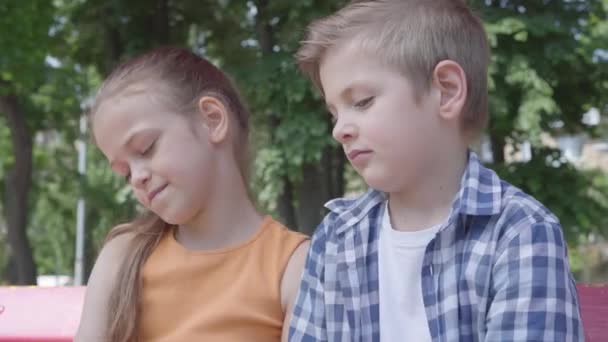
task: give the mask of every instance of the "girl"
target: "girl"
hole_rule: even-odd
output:
[[[308,246],[305,236],[288,230],[268,216],[263,217],[256,211],[247,191],[247,159],[248,113],[236,90],[227,77],[209,62],[183,48],[160,48],[133,59],[118,67],[103,83],[90,113],[93,137],[115,172],[126,178],[138,200],[150,212],[143,217],[111,231],[94,267],[89,281],[80,325],[75,341],[278,341],[286,335],[282,329],[292,306]]]

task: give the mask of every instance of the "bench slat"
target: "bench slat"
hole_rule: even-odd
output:
[[[586,340],[588,342],[604,342],[608,341],[608,286],[600,286],[582,285],[577,285],[579,296]]]
[[[58,287],[52,288],[30,287],[0,287],[0,342],[60,342],[71,341],[77,328],[84,299],[85,287]],[[608,286],[595,286],[578,284],[578,289],[584,326],[586,342],[608,342]]]

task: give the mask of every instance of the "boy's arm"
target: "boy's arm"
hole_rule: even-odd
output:
[[[326,218],[317,229],[312,238],[311,245],[307,256],[300,286],[292,314],[289,329],[289,342],[306,342],[327,341],[326,321],[324,295],[324,281],[326,233],[329,220]]]
[[[485,341],[584,341],[576,287],[569,268],[566,245],[559,223],[539,222],[531,225],[527,222],[525,227],[511,227],[517,233],[507,238],[504,245],[499,245],[497,257],[493,270],[493,292],[486,322],[487,332]]]

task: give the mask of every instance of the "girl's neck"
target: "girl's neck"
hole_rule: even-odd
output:
[[[207,197],[207,203],[195,218],[188,223],[179,226],[176,233],[176,238],[184,247],[194,250],[212,250],[233,246],[246,241],[254,235],[260,227],[263,218],[257,211],[249,196],[243,179],[237,169],[223,171],[217,182],[213,183]]]

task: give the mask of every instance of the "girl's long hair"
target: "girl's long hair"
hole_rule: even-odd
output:
[[[177,114],[186,115],[193,114],[197,109],[199,99],[203,96],[214,96],[224,103],[231,114],[237,128],[233,133],[233,151],[246,185],[248,176],[248,148],[249,114],[236,88],[227,76],[210,62],[186,49],[174,47],[162,47],[143,54],[120,65],[109,75],[100,88],[90,112],[92,122],[101,104],[124,92],[131,85],[149,82],[151,91],[157,91],[166,104]],[[108,323],[106,337],[113,342],[130,342],[139,340],[140,322],[140,302],[142,286],[141,271],[145,262],[170,226],[155,214],[149,212],[127,224],[118,226],[111,230],[106,239],[106,243],[119,235],[126,234],[131,235],[129,248],[119,270],[115,284],[111,292],[107,321]]]

